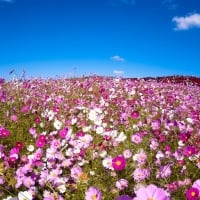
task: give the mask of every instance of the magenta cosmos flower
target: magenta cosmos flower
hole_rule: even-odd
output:
[[[193,146],[186,146],[183,151],[184,156],[188,157],[194,155],[196,151],[195,147]]]
[[[160,188],[159,188],[156,186],[152,184],[146,187],[143,187],[139,189],[134,193],[136,193],[136,197],[132,200],[169,200],[169,196],[168,198],[166,191]]]
[[[126,165],[126,161],[124,157],[119,155],[120,156],[116,156],[112,161],[112,164],[113,168],[117,171],[123,170],[124,169]]]
[[[43,148],[46,144],[46,136],[44,135],[40,135],[36,141],[36,147],[39,148]]]
[[[187,190],[186,195],[187,200],[198,200],[199,198],[198,199],[199,195],[199,190],[196,188],[192,187]]]
[[[100,190],[97,188],[92,186],[90,187],[89,188],[85,193],[85,200],[101,200],[102,198],[102,196]]]

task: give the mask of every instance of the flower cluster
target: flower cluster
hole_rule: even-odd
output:
[[[5,200],[43,200],[63,200],[67,199],[78,200],[162,200],[177,199],[200,200],[200,103],[199,85],[180,83],[182,82],[137,79],[107,78],[106,77],[92,77],[65,79],[37,79],[6,81],[1,81],[0,88],[0,199]]]

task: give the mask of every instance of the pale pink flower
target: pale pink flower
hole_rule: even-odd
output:
[[[120,190],[122,190],[126,188],[127,186],[128,188],[128,181],[125,179],[121,179],[116,182],[116,187]]]
[[[85,200],[101,200],[102,198],[102,196],[100,190],[98,188],[91,186],[85,193]]]
[[[142,142],[142,138],[140,134],[133,134],[131,137],[131,141],[136,144],[138,144]]]

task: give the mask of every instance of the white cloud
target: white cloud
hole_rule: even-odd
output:
[[[125,59],[117,55],[113,56],[109,59],[116,61],[123,62]]]
[[[176,16],[171,20],[176,23],[176,28],[175,26],[174,30],[187,30],[194,27],[199,28],[200,28],[200,14],[196,13],[194,14],[193,14],[183,17],[178,17]]]
[[[116,75],[120,75],[124,74],[124,71],[120,70],[113,70],[113,73]]]

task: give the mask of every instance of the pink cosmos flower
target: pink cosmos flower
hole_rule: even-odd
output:
[[[36,138],[37,134],[36,132],[36,128],[35,127],[31,127],[29,130],[29,133],[34,137],[32,138]]]
[[[126,188],[127,186],[128,188],[128,181],[125,179],[120,179],[120,180],[116,182],[116,187],[120,190],[122,190]]]
[[[166,166],[161,166],[159,170],[159,176],[163,178],[166,178],[170,176],[172,171],[171,170],[171,166],[169,165],[164,165]]]
[[[179,134],[179,138],[182,142],[186,143],[190,137],[190,134],[188,133],[181,133]]]
[[[15,115],[11,115],[10,119],[15,122],[18,120],[17,116]]]
[[[24,176],[22,181],[24,186],[28,188],[29,188],[35,184],[35,182],[29,175],[28,177]]]
[[[153,130],[159,130],[160,129],[161,121],[159,120],[154,120],[151,124],[152,131]]]
[[[126,161],[124,157],[119,155],[120,156],[116,156],[112,161],[112,165],[113,167],[116,171],[120,171],[124,169],[126,165]]]
[[[41,148],[43,148],[46,144],[46,142],[45,141],[38,138],[36,141],[36,147]]]
[[[151,140],[150,148],[154,150],[156,150],[157,149],[159,145],[157,141],[157,139],[153,138]]]
[[[46,144],[46,136],[44,135],[40,135],[36,141],[36,147],[41,148],[43,148]]]
[[[192,188],[189,188],[186,192],[186,196],[187,200],[198,200],[199,198],[198,199],[199,195],[199,190],[196,188],[190,187]]]
[[[83,172],[81,167],[79,166],[73,166],[71,169],[71,175],[72,179],[76,180],[74,181],[78,180],[78,179]]]
[[[29,107],[27,106],[23,106],[21,110],[21,112],[25,113],[29,111]]]
[[[102,196],[100,190],[97,188],[92,186],[90,187],[89,188],[85,193],[85,200],[101,200],[102,198]]]
[[[142,138],[140,134],[133,134],[131,137],[131,141],[135,143],[136,144],[138,144],[142,142]]]
[[[132,156],[132,152],[128,149],[126,150],[124,150],[123,153],[124,158],[127,159],[131,157]]]
[[[146,163],[147,156],[143,149],[142,149],[139,151],[140,152],[134,155],[133,154],[133,159],[135,162],[136,160],[139,165],[142,165]]]
[[[10,131],[6,129],[2,128],[4,129],[0,129],[0,137],[9,137],[10,135]]]
[[[168,198],[166,191],[160,188],[159,188],[156,186],[152,184],[146,187],[143,187],[139,189],[134,193],[136,193],[136,197],[132,200],[169,200],[169,196]]]
[[[52,140],[50,144],[51,146],[51,148],[56,149],[57,149],[61,147],[61,143],[59,139],[56,139]]]
[[[64,139],[69,140],[71,136],[71,131],[68,127],[64,127],[66,128],[60,130],[59,132],[59,136]]]
[[[139,117],[139,112],[137,111],[135,111],[131,113],[131,117],[134,119],[138,119]]]
[[[184,156],[188,156],[187,157],[191,156],[195,154],[196,150],[194,146],[186,146],[183,151]]]
[[[15,147],[19,149],[20,151],[23,147],[23,143],[19,141],[17,143],[16,141]]]
[[[149,176],[150,172],[149,173],[149,169],[136,168],[134,172],[133,173],[134,180],[140,182],[138,181],[142,181]]]

